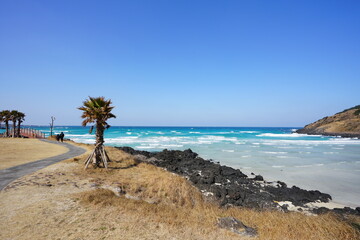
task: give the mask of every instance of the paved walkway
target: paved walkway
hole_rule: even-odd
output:
[[[42,141],[63,146],[69,149],[69,151],[63,154],[28,163],[1,170],[0,171],[0,191],[6,187],[9,183],[23,176],[34,172],[48,166],[57,162],[75,157],[82,154],[86,152],[86,150],[80,147],[75,146],[71,144],[67,143],[56,142],[44,139],[40,141]]]

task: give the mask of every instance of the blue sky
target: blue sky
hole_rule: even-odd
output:
[[[360,1],[176,1],[66,1],[0,1],[0,109],[15,109],[25,112],[27,116],[25,124],[48,125],[51,116],[56,116],[56,125],[81,125],[80,111],[76,109],[89,96],[104,96],[111,99],[116,107],[114,111],[118,118],[109,122],[113,125],[177,126],[302,126],[325,116],[330,115],[360,103]]]

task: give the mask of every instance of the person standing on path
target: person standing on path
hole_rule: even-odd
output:
[[[64,138],[64,133],[62,131],[59,136],[61,141],[62,143]]]

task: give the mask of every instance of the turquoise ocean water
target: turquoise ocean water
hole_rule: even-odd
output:
[[[112,127],[105,131],[105,144],[112,146],[129,146],[138,150],[157,151],[164,149],[177,149],[182,150],[190,148],[204,158],[218,161],[222,164],[241,169],[246,174],[254,173],[263,175],[265,179],[285,181],[289,185],[296,185],[308,189],[316,189],[333,195],[334,201],[352,206],[360,206],[360,140],[347,138],[303,135],[294,133],[294,128],[215,127]],[[58,126],[53,130],[57,133],[64,132],[65,138],[84,143],[94,143],[95,135],[89,133],[89,128],[74,126]],[[49,127],[33,126],[31,127],[49,134]]]

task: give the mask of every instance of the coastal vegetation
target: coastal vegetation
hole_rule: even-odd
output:
[[[307,125],[302,129],[297,130],[298,133],[315,134],[334,136],[353,137],[360,137],[360,105],[356,106],[330,116],[325,117],[313,123]]]
[[[56,239],[60,237],[68,239],[203,239],[245,239],[232,232],[218,227],[217,222],[219,218],[231,216],[256,229],[258,233],[257,239],[302,239],[306,240],[351,239],[360,239],[360,233],[356,227],[360,225],[360,219],[355,216],[339,216],[333,213],[317,215],[306,215],[302,213],[275,211],[267,211],[229,206],[225,207],[220,207],[215,203],[207,201],[200,190],[195,187],[185,178],[150,164],[138,161],[131,155],[112,147],[105,147],[112,160],[107,169],[103,168],[90,169],[83,172],[83,162],[88,155],[84,155],[64,161],[17,180],[7,187],[0,198],[0,219],[9,226],[0,230],[0,238],[5,239],[19,238],[24,239]],[[76,144],[92,151],[94,146],[82,144]],[[32,196],[29,200],[29,191]]]
[[[86,161],[86,169],[92,159],[94,166],[99,167],[102,161],[105,167],[107,167],[107,163],[110,159],[107,154],[103,145],[104,141],[104,130],[109,128],[110,126],[106,121],[111,118],[116,118],[116,116],[110,112],[113,110],[114,106],[111,106],[112,103],[111,100],[107,100],[103,97],[99,97],[95,98],[94,97],[91,97],[83,102],[83,106],[77,108],[83,112],[81,117],[83,118],[82,126],[85,126],[90,123],[95,123],[96,131],[96,141],[94,151],[90,155]],[[93,127],[91,127],[90,132],[92,131]]]
[[[0,122],[4,122],[5,124],[5,128],[6,130],[4,135],[2,136],[9,137],[13,137],[13,138],[17,137],[21,137],[20,134],[21,123],[24,122],[25,118],[25,114],[16,110],[11,110],[13,111],[8,110],[4,110],[0,112]],[[13,127],[11,132],[10,134],[9,123],[11,120],[13,124]]]

